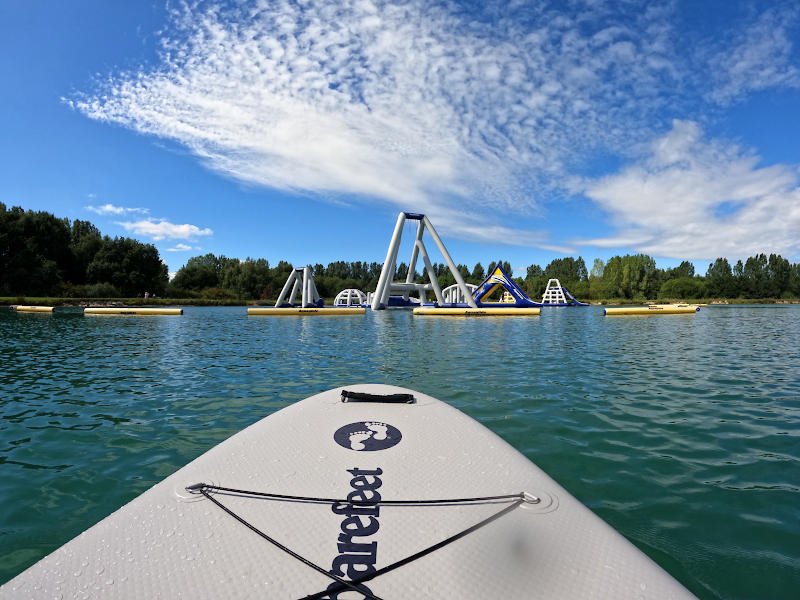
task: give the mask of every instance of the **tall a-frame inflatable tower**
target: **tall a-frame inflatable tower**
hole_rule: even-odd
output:
[[[426,292],[431,291],[435,294],[437,304],[441,306],[446,304],[423,240],[423,235],[426,229],[441,253],[460,290],[468,305],[473,308],[478,308],[470,291],[439,236],[427,216],[417,213],[401,212],[398,216],[397,221],[375,292],[372,296],[371,309],[380,311],[390,305],[409,306],[424,304]],[[405,282],[392,281],[395,273],[398,253],[404,226],[407,220],[418,221],[416,236]],[[414,283],[413,279],[417,260],[421,255],[429,283]],[[418,293],[418,303],[411,302],[410,293]]]

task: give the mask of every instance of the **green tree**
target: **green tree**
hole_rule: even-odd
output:
[[[767,297],[779,298],[788,290],[791,271],[791,266],[789,261],[776,254],[770,254],[767,264],[767,280],[765,293]]]
[[[590,277],[602,278],[604,273],[605,265],[604,261],[599,258],[594,258],[593,266],[590,273]]]
[[[677,278],[690,278],[695,276],[695,267],[690,261],[682,261],[678,266],[667,270],[665,274],[666,275],[665,280]]]
[[[396,271],[395,280],[400,281],[405,281],[408,274],[408,265],[404,262],[402,262],[397,266]]]
[[[766,255],[762,253],[748,258],[745,263],[742,271],[743,291],[748,298],[762,298],[767,297],[768,289],[766,285],[768,277],[767,269],[768,261]]]
[[[655,261],[652,257],[642,254],[615,256],[608,260],[605,266],[603,279],[606,297],[642,298],[643,299],[656,297],[660,284],[656,271]]]
[[[141,296],[145,292],[162,295],[167,283],[167,267],[160,259],[158,251],[153,245],[145,244],[131,238],[119,237],[112,239],[107,236],[103,238],[101,246],[87,268],[87,283],[94,284],[111,283],[121,295],[130,297]]]
[[[543,294],[546,287],[547,279],[541,266],[534,264],[528,266],[526,270],[526,276],[523,282],[522,288],[528,296],[534,299],[540,298]]]
[[[72,259],[68,277],[69,281],[74,284],[85,284],[87,280],[87,268],[101,247],[103,242],[101,232],[89,221],[75,220],[72,224],[70,236],[70,240]]]
[[[719,257],[709,267],[706,273],[706,291],[710,296],[729,298],[737,296],[736,283],[734,279],[731,267],[727,259]]]
[[[571,257],[555,259],[544,269],[544,276],[549,279],[556,278],[564,285],[588,280],[588,274],[583,258],[579,256],[577,260]]]
[[[787,288],[788,293],[793,297],[800,297],[800,263],[795,263],[790,266],[789,278]]]
[[[484,268],[480,262],[478,262],[474,266],[469,279],[469,283],[476,285],[480,285],[486,277]]]
[[[70,229],[69,220],[59,219],[47,212],[24,211],[21,207],[13,207],[9,210],[0,202],[0,293],[8,295],[43,295],[53,293],[71,266]]]
[[[693,277],[678,277],[669,279],[662,284],[658,296],[659,298],[670,299],[691,300],[703,297],[705,293],[705,286],[701,280]]]
[[[197,292],[207,288],[219,287],[221,283],[222,268],[227,259],[209,253],[205,255],[189,258],[186,264],[178,270],[171,283],[174,288],[189,290]]]

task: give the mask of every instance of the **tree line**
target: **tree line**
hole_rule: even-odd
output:
[[[655,259],[645,254],[614,256],[606,261],[595,259],[592,269],[588,274],[583,259],[557,258],[543,269],[536,265],[529,266],[523,284],[525,291],[533,298],[541,296],[550,277],[557,278],[579,299],[593,300],[621,298],[640,301],[663,299],[695,300],[704,298],[753,299],[800,298],[800,263],[792,263],[779,255],[762,253],[736,262],[732,267],[726,258],[718,258],[710,264],[704,276],[697,275],[691,262],[683,261],[677,267],[662,269],[657,267]]]
[[[103,236],[91,222],[79,220],[72,221],[41,211],[24,210],[20,207],[8,208],[0,201],[0,296],[112,297],[137,297],[147,291],[156,295],[164,293],[168,282],[167,268],[155,247],[130,238]]]
[[[272,268],[267,260],[250,258],[243,260],[208,254],[190,258],[185,266],[178,270],[169,287],[171,297],[212,299],[271,300],[276,299],[293,267],[288,262],[281,260]],[[319,263],[312,266],[314,281],[318,291],[323,298],[333,298],[342,290],[352,288],[368,291],[375,291],[382,268],[382,263],[356,261],[352,262],[336,261],[325,266]],[[471,270],[464,265],[458,265],[458,270],[468,283],[480,284],[485,279],[485,273],[493,271],[496,263],[490,263],[486,271],[479,263]],[[455,283],[455,279],[445,264],[434,263],[432,267],[442,288]],[[406,279],[409,267],[406,263],[399,263],[395,272],[395,280]],[[415,270],[412,280],[422,282],[428,279]],[[512,268],[506,261],[503,266],[509,274]]]
[[[186,299],[275,300],[293,267],[282,259],[273,266],[264,258],[242,260],[209,254],[191,257],[169,282],[166,268],[155,247],[130,238],[105,236],[89,221],[60,219],[47,212],[9,208],[0,202],[0,296],[114,297],[140,297],[146,292],[159,296]],[[603,260],[595,259],[590,271],[581,256],[554,259],[543,268],[533,263],[514,279],[531,298],[540,299],[550,278],[557,278],[580,300],[625,299],[640,301],[661,299],[739,298],[748,299],[800,297],[800,265],[775,254],[759,254],[732,264],[725,258],[718,258],[710,264],[704,277],[697,275],[693,264],[685,260],[674,268],[658,269],[654,258],[644,254],[628,254]],[[317,289],[324,298],[332,298],[342,289],[355,288],[366,292],[375,290],[382,267],[382,263],[334,261],[327,265],[315,264],[312,268]],[[462,264],[456,266],[466,283],[479,285],[498,263],[491,262],[485,267],[479,262],[471,268]],[[446,264],[434,263],[432,267],[442,289],[456,282]],[[409,265],[401,262],[396,268],[395,279],[407,279]],[[412,280],[427,281],[418,264]],[[500,261],[501,265],[510,276],[515,275],[508,261]]]
[[[692,262],[683,261],[676,267],[662,269],[657,267],[654,258],[644,254],[614,256],[606,261],[596,258],[590,272],[582,257],[556,258],[544,267],[534,264],[527,267],[524,276],[514,277],[515,281],[533,300],[541,297],[550,278],[557,278],[576,298],[584,300],[625,299],[639,301],[662,299],[694,300],[704,298],[780,299],[800,297],[800,263],[791,263],[777,254],[759,254],[731,266],[727,259],[719,258],[710,264],[705,276],[696,275]],[[192,258],[178,271],[170,286],[173,297],[196,298],[276,299],[293,266],[282,260],[273,269],[265,259],[243,261],[208,254]],[[366,292],[375,290],[382,267],[380,263],[335,261],[327,265],[317,264],[312,267],[316,285],[322,297],[332,298],[342,289],[355,288]],[[460,263],[457,269],[467,284],[479,285],[495,268],[497,262],[489,262],[485,269],[480,262],[471,268]],[[432,267],[442,288],[454,284],[456,280],[445,263],[433,263]],[[410,266],[401,262],[396,268],[395,280],[405,280]],[[427,282],[427,276],[416,270],[411,280],[418,282]],[[501,266],[512,278],[514,274],[508,261],[500,261]]]

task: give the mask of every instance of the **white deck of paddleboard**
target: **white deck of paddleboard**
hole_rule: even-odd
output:
[[[200,495],[186,493],[185,486],[201,482],[242,489],[308,496],[342,498],[354,490],[351,469],[381,470],[379,493],[383,499],[438,499],[527,492],[543,499],[539,504],[525,504],[462,539],[367,583],[374,594],[383,599],[594,598],[693,598],[686,589],[511,446],[463,413],[429,396],[415,392],[416,404],[341,403],[341,387],[300,401],[260,421],[212,449],[1,587],[0,598],[193,598],[299,598],[326,589],[332,581],[271,545]],[[336,514],[328,503],[292,502],[217,495],[223,503],[267,534],[328,571],[341,550],[336,545],[348,515]],[[374,533],[350,541],[375,544],[376,568],[383,567],[461,531],[502,508],[504,504],[484,503],[477,505],[417,506],[380,506]],[[381,425],[391,425],[403,435],[399,443],[381,450],[366,450],[365,441],[381,437]],[[346,448],[334,441],[334,431],[357,422],[365,425]],[[353,385],[344,389],[377,393],[407,393],[411,390],[381,385]],[[349,525],[359,527],[374,529],[376,523],[364,518]],[[351,592],[339,598],[362,597]],[[375,484],[374,476],[360,481]]]

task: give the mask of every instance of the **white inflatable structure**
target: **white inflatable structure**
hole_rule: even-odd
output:
[[[466,303],[467,300],[458,284],[453,284],[442,290],[445,303]],[[472,297],[472,295],[478,286],[471,284],[465,284],[469,292],[470,292],[468,297]]]
[[[323,302],[314,283],[311,266],[302,268],[293,268],[276,302],[275,307],[290,306],[294,306],[298,290],[301,294],[301,308],[321,306]]]
[[[367,300],[367,296],[360,290],[351,288],[343,290],[334,298],[334,306],[338,307],[362,306],[366,304]]]
[[[550,278],[548,282],[546,289],[542,297],[541,306],[555,307],[578,306],[588,306],[588,304],[579,301],[565,288],[561,284],[558,278]]]
[[[569,302],[565,295],[559,279],[549,279],[546,289],[542,297],[542,304],[565,304]]]
[[[426,293],[432,290],[439,305],[443,305],[446,301],[438,281],[422,238],[426,228],[437,246],[454,278],[462,296],[470,307],[477,308],[470,291],[444,245],[427,216],[423,214],[400,212],[376,288],[369,301],[372,310],[382,310],[391,305],[409,307],[426,303]],[[406,220],[414,220],[418,222],[416,236],[405,282],[392,281],[396,269],[397,257],[404,227]],[[413,283],[417,259],[421,256],[424,263],[429,283]],[[418,298],[415,303],[410,297],[413,292]]]

